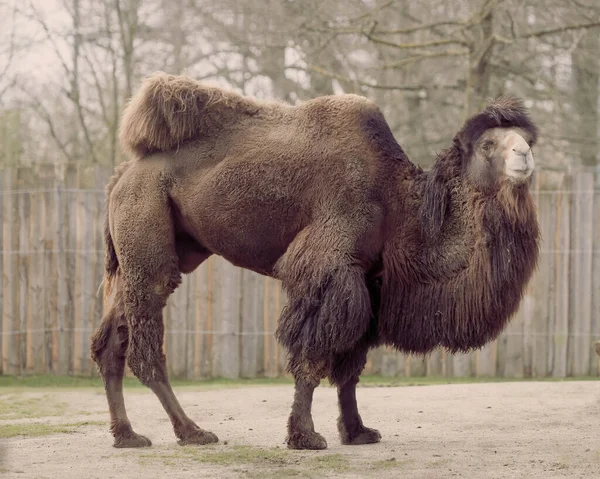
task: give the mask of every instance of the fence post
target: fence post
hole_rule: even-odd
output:
[[[592,291],[593,201],[594,175],[589,172],[577,172],[574,176],[573,188],[577,193],[572,204],[571,231],[571,256],[570,295],[573,300],[570,304],[569,339],[568,343],[569,357],[569,375],[576,376],[589,375],[591,348]]]
[[[3,191],[12,193],[4,196],[3,207],[3,245],[4,249],[3,272],[3,286],[2,290],[3,300],[2,323],[2,374],[17,374],[19,370],[18,344],[19,336],[18,279],[18,256],[16,252],[19,246],[18,235],[18,219],[16,197],[13,190],[16,189],[16,169],[9,168],[4,171]]]

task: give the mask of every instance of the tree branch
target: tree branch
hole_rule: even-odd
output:
[[[315,65],[307,65],[307,67],[294,66],[286,67],[289,69],[304,71],[310,73],[316,73],[344,82],[354,83],[360,86],[374,89],[385,90],[412,91],[419,91],[426,90],[431,88],[436,89],[454,89],[458,88],[458,85],[435,85],[431,86],[415,85],[387,85],[363,81],[329,71]]]
[[[568,25],[546,29],[541,30],[533,32],[526,33],[519,36],[516,38],[524,39],[536,37],[540,37],[549,35],[553,35],[559,33],[563,33],[568,31],[584,29],[591,28],[600,27],[600,21],[596,21],[594,22],[584,23],[572,25]]]

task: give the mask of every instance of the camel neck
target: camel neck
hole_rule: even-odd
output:
[[[438,237],[428,239],[415,231],[398,233],[384,251],[381,299],[378,322],[379,336],[382,341],[404,351],[424,354],[437,346],[443,346],[452,352],[465,351],[480,347],[497,336],[518,307],[522,293],[536,266],[538,255],[539,229],[532,199],[526,187],[514,188],[510,185],[493,195],[487,196],[468,195],[464,186],[451,185],[447,216]],[[414,237],[419,237],[423,243],[415,245]]]

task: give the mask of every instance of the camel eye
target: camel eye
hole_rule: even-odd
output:
[[[488,152],[490,151],[492,147],[492,143],[488,142],[485,142],[482,147],[483,151]]]

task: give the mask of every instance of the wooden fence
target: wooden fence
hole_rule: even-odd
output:
[[[85,166],[60,168],[42,165],[35,168],[0,169],[0,210],[2,230],[0,237],[0,267],[1,275],[0,374],[55,374],[88,375],[97,374],[88,354],[90,337],[107,307],[97,291],[102,279],[103,255],[101,232],[104,212],[104,186],[112,171]],[[599,367],[592,343],[600,337],[600,244],[600,192],[595,173],[562,173],[542,171],[538,174],[533,188],[544,238],[540,267],[515,318],[498,340],[471,354],[450,356],[440,349],[425,357],[405,356],[383,347],[371,352],[365,373],[406,376],[471,376],[534,377],[598,376]],[[284,374],[286,355],[273,338],[276,322],[285,298],[278,282],[235,267],[218,258],[211,258],[184,281],[169,301],[165,314],[166,333],[165,344],[171,375],[184,378],[277,376]]]

